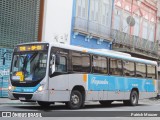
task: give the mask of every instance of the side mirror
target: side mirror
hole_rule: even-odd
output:
[[[51,55],[50,62],[50,75],[52,75],[55,71],[55,55]]]
[[[18,56],[16,56],[14,64],[15,65],[13,66],[18,68],[17,62],[18,60]]]
[[[54,65],[55,61],[55,55],[51,55],[50,65]]]
[[[50,72],[51,75],[55,72],[56,68],[57,67],[55,66],[60,64],[60,56],[58,55],[53,55],[55,54],[51,55],[50,66],[51,71]]]

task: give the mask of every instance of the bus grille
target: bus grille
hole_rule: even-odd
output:
[[[17,99],[21,98],[25,98],[26,100],[30,100],[32,98],[33,94],[15,94],[14,92],[13,96]]]

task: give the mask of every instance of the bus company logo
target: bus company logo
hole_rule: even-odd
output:
[[[2,112],[2,117],[12,117],[11,114],[11,112]]]
[[[104,80],[96,80],[96,77],[93,77],[91,80],[91,84],[95,84],[96,86],[101,85],[108,85],[108,81],[106,79]]]

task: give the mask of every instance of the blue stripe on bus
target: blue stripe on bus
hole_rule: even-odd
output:
[[[33,87],[15,87],[13,91],[14,92],[28,93],[31,93],[36,92],[40,85],[39,83],[37,86]]]
[[[125,77],[111,76],[95,75],[89,74],[88,77],[88,90],[97,91],[102,91],[100,90],[109,91],[123,91],[121,92],[125,91],[125,92],[133,90],[131,89],[133,88],[138,88],[139,92],[155,92],[155,89],[154,80],[150,79],[133,78]]]

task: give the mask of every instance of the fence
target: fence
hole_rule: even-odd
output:
[[[78,17],[75,17],[74,31],[75,30],[79,31],[77,32],[82,32],[84,34],[90,34],[95,37],[105,38],[104,39],[110,38],[110,27],[105,25],[99,24],[98,22],[92,21]]]
[[[118,30],[112,30],[112,34],[111,32],[112,38],[113,38],[115,43],[118,43],[132,48],[146,51],[152,53],[157,54],[158,52],[158,42],[153,42],[146,39],[141,38],[137,36],[127,34],[127,33],[122,32]]]

